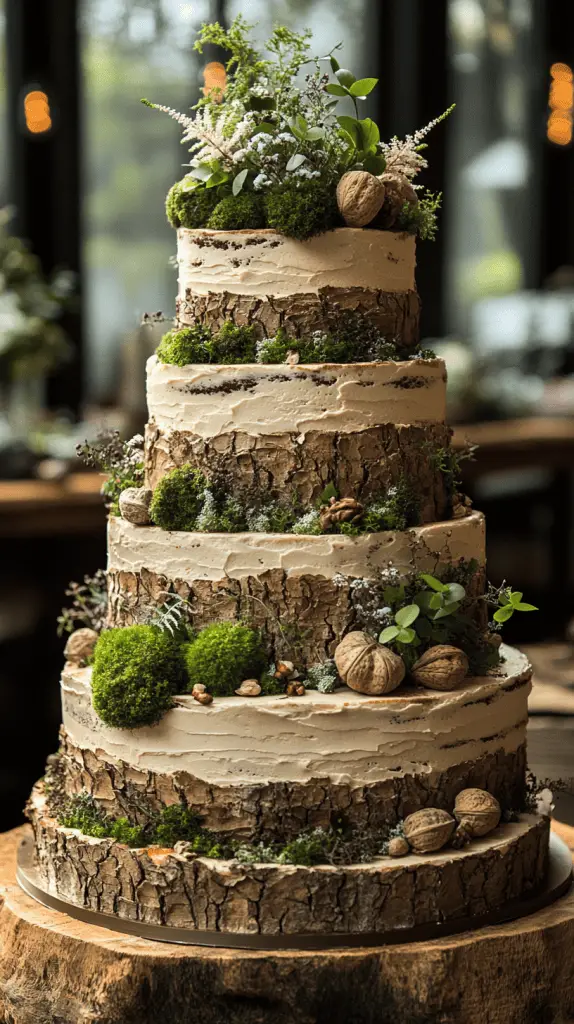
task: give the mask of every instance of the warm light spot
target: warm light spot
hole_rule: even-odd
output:
[[[564,146],[571,144],[573,131],[574,95],[573,71],[569,65],[562,63],[554,63],[550,69],[551,82],[550,86],[548,104],[550,111],[547,123],[547,137],[549,141],[557,145]]]
[[[203,70],[204,85],[202,91],[204,95],[216,102],[221,102],[226,88],[226,71],[224,65],[219,62],[209,62]]]
[[[52,121],[48,97],[44,92],[38,90],[34,90],[27,93],[24,99],[24,110],[26,127],[31,133],[36,134],[47,132],[52,126]]]
[[[547,136],[548,140],[558,145],[563,146],[568,145],[572,140],[573,128],[571,115],[563,112],[553,111],[549,117],[547,125]]]
[[[553,79],[571,82],[573,81],[573,72],[569,65],[562,63],[554,63],[550,69],[550,74]]]

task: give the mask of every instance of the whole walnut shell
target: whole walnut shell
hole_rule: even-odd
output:
[[[406,856],[409,852],[410,849],[409,844],[404,837],[395,837],[389,841],[387,849],[388,856],[396,858]]]
[[[362,227],[370,223],[375,217],[381,208],[385,198],[385,186],[379,178],[364,170],[356,170],[345,173],[339,181],[336,192],[338,208],[346,224],[351,227]]]
[[[356,631],[347,634],[335,650],[334,660],[341,679],[352,689],[358,692],[371,695],[380,695],[391,692],[398,687],[404,678],[406,669],[403,660],[364,632]]]
[[[486,835],[498,826],[501,816],[501,807],[497,799],[487,791],[476,788],[469,788],[460,792],[456,797],[454,809],[454,815],[456,819],[465,830],[474,837],[480,837]]]
[[[71,633],[66,643],[64,651],[64,655],[67,661],[78,665],[85,664],[93,653],[98,639],[98,633],[94,630],[90,628],[81,628]]]
[[[121,517],[132,524],[144,526],[150,524],[149,508],[152,497],[152,491],[146,487],[137,488],[128,488],[122,491],[119,498],[119,506]]]
[[[411,675],[415,682],[422,686],[436,690],[445,691],[454,690],[461,684],[468,673],[469,667],[468,658],[462,650],[448,645],[438,645],[428,649],[418,660],[411,670]]]
[[[456,827],[456,823],[453,817],[444,810],[433,808],[424,808],[409,815],[403,823],[404,835],[410,846],[417,853],[428,853],[438,851],[448,843]]]
[[[358,522],[362,518],[364,511],[363,505],[355,499],[351,498],[343,498],[338,500],[332,499],[329,504],[321,506],[320,511],[320,522],[322,530],[326,532],[335,524],[347,522],[352,523]]]

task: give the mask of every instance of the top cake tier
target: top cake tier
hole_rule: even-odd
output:
[[[253,325],[261,337],[271,337],[282,327],[289,336],[300,338],[317,330],[331,330],[338,315],[348,311],[367,317],[386,337],[400,348],[411,349],[417,345],[420,304],[415,284],[415,236],[387,231],[339,228],[301,242],[268,229],[223,232],[180,228],[178,232],[179,285],[177,314],[180,325],[204,322],[214,330],[230,320],[238,325]]]

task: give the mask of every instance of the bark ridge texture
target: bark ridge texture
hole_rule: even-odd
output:
[[[202,322],[216,332],[227,320],[238,326],[253,326],[260,338],[274,336],[281,327],[289,336],[296,338],[307,336],[316,331],[331,331],[336,328],[337,318],[343,313],[353,313],[367,318],[386,338],[405,350],[414,349],[419,339],[420,300],[417,291],[391,292],[357,287],[347,288],[325,287],[314,293],[294,294],[282,297],[258,297],[233,293],[227,291],[196,294],[186,288],[185,297],[176,302],[177,326],[182,327]]]

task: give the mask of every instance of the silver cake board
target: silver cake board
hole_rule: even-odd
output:
[[[572,854],[565,843],[555,834],[550,833],[549,866],[544,884],[535,891],[522,898],[508,902],[498,910],[482,915],[427,924],[380,933],[348,934],[289,934],[271,935],[203,931],[122,919],[114,915],[82,908],[46,890],[34,862],[34,846],[32,838],[25,838],[18,849],[17,881],[24,892],[42,905],[79,921],[118,933],[127,934],[150,940],[191,946],[268,951],[316,951],[380,946],[429,941],[486,927],[499,925],[532,915],[553,903],[569,891],[572,881]]]

